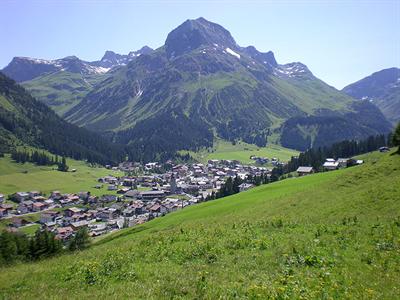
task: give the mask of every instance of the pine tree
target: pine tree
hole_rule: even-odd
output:
[[[60,163],[58,165],[58,170],[63,172],[67,172],[69,168],[70,167],[66,164],[66,160],[64,156],[63,156]]]
[[[400,155],[400,122],[399,122],[392,136],[392,145],[396,147],[397,146],[398,148],[397,153],[399,153]]]
[[[82,250],[88,247],[90,243],[88,231],[86,227],[82,227],[77,231],[75,235],[71,240],[68,246],[69,251]]]

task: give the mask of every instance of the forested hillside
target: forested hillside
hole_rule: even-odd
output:
[[[60,118],[50,109],[44,104],[33,98],[24,88],[20,86],[13,80],[0,73],[0,143],[2,151],[9,151],[19,145],[27,145],[48,150],[52,153],[71,157],[77,159],[86,159],[90,162],[106,163],[121,160],[123,156],[122,148],[113,144],[96,134],[68,123]]]

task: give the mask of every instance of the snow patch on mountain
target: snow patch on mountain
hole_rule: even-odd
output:
[[[227,53],[236,57],[239,59],[240,59],[240,54],[239,54],[235,52],[231,49],[230,48],[226,48],[225,50]]]
[[[285,77],[298,77],[310,73],[310,72],[306,66],[300,63],[288,63],[290,64],[280,65],[274,69],[274,74],[278,76]]]

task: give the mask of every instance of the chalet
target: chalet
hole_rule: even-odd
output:
[[[112,184],[116,184],[118,183],[118,179],[116,177],[110,176],[106,176],[104,177],[99,179],[98,182]]]
[[[101,195],[100,201],[105,202],[113,202],[117,200],[118,199],[116,195],[103,195],[102,197]]]
[[[100,223],[96,224],[90,225],[90,235],[93,236],[97,236],[103,234],[107,232],[107,224],[105,223]]]
[[[75,231],[79,230],[81,228],[88,227],[89,224],[88,221],[84,220],[82,221],[80,221],[71,223],[71,228]]]
[[[296,171],[297,172],[299,176],[303,176],[308,175],[314,173],[314,171],[313,167],[304,166],[300,166]]]
[[[48,199],[43,202],[49,207],[54,205],[54,200],[50,199]]]
[[[38,196],[33,196],[31,197],[34,202],[41,202],[47,200],[46,198],[40,195],[36,195]]]
[[[33,202],[29,200],[28,200],[20,203],[17,208],[17,212],[20,214],[25,214],[32,211],[33,207]],[[26,204],[29,203],[30,203],[30,205]]]
[[[0,194],[0,203],[4,202],[5,197],[4,196],[3,194]]]
[[[86,191],[82,191],[78,193],[78,195],[79,199],[86,200],[89,198],[90,194],[91,193]]]
[[[386,152],[390,151],[390,148],[385,146],[384,147],[380,147],[379,150],[381,152]]]
[[[19,202],[21,202],[29,199],[30,197],[29,193],[23,192],[17,192],[15,195],[15,199]]]
[[[72,227],[68,226],[69,227],[60,227],[56,229],[56,235],[58,239],[64,240],[68,239],[72,235],[74,231]]]
[[[32,198],[36,197],[41,196],[41,193],[38,191],[31,191],[30,193],[29,191],[29,196]]]
[[[348,166],[349,164],[350,166],[350,159],[346,158],[338,158],[338,160],[336,161],[338,164],[338,168],[347,168]]]
[[[80,197],[77,195],[75,194],[71,194],[67,196],[67,199],[71,201],[69,202],[76,202],[80,200]]]
[[[129,187],[133,187],[135,184],[136,180],[132,178],[125,178],[123,181],[123,186]]]
[[[252,184],[247,183],[243,183],[239,185],[240,192],[245,191],[255,186]]]
[[[334,170],[338,169],[338,164],[339,166],[338,162],[337,162],[332,158],[327,158],[324,164],[323,165],[324,169],[329,170]]]
[[[135,209],[131,207],[129,207],[124,210],[123,211],[123,216],[126,217],[133,217],[135,214]]]
[[[111,220],[116,218],[118,216],[119,212],[120,211],[114,208],[108,208],[98,213],[97,218],[102,220],[103,221]]]
[[[67,209],[64,211],[64,216],[67,217],[72,217],[72,215],[77,214],[81,212],[81,209],[76,207],[72,207]]]
[[[54,211],[47,211],[42,213],[41,214],[40,219],[40,223],[43,224],[48,223],[55,222],[57,215],[58,217],[58,212]]]
[[[140,192],[136,190],[130,190],[128,191],[123,195],[127,198],[137,198],[140,194]]]
[[[91,218],[91,214],[87,213],[76,213],[78,214],[73,214],[71,217],[71,221],[74,222],[82,221],[83,220],[87,220]]]
[[[167,209],[163,206],[157,203],[153,205],[149,208],[149,211],[152,213],[159,213],[163,214],[167,212]]]
[[[60,191],[53,191],[51,194],[50,198],[55,200],[59,200],[63,198],[63,197]]]
[[[117,194],[124,194],[130,190],[129,188],[125,187],[123,188],[121,188],[117,190]]]
[[[144,210],[144,205],[140,202],[135,202],[137,203],[133,203],[130,207],[135,210],[135,214],[138,215],[143,214]]]
[[[4,210],[3,211],[2,215],[3,213],[3,217],[4,216],[8,215],[13,209],[14,208],[12,204],[6,204],[2,203],[4,204],[0,204],[0,209]]]
[[[113,191],[118,189],[118,187],[116,185],[112,184],[110,185],[108,185],[107,190],[109,191]]]
[[[34,202],[32,206],[32,210],[36,212],[41,211],[47,208],[47,205],[45,203],[39,202]]]

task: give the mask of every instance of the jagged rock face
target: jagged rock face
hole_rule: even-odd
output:
[[[165,43],[165,48],[167,55],[169,58],[178,56],[196,49],[202,46],[211,46],[215,45],[233,49],[237,48],[236,42],[228,31],[219,25],[208,21],[203,18],[201,18],[194,20],[188,20],[178,27],[169,33]]]

